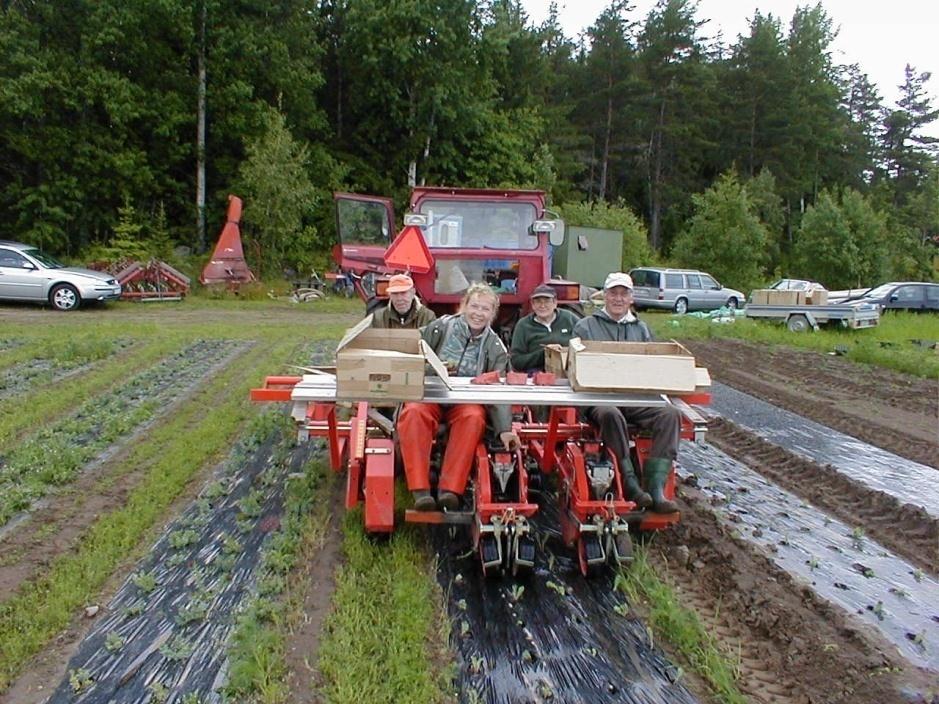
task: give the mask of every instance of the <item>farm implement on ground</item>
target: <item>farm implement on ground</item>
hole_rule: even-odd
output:
[[[682,412],[682,438],[703,443],[707,421],[689,405],[709,403],[709,393],[698,393],[669,397],[662,394],[574,392],[565,379],[549,385],[476,385],[469,378],[451,377],[446,385],[433,376],[425,378],[424,401],[440,404],[505,404],[513,407],[513,429],[522,443],[515,452],[491,445],[485,440],[477,445],[471,477],[460,511],[403,511],[404,522],[468,527],[484,574],[521,574],[534,569],[537,547],[529,521],[539,510],[532,491],[548,481],[556,481],[563,541],[577,552],[581,572],[586,576],[609,566],[632,561],[632,532],[664,529],[680,521],[680,513],[659,514],[640,509],[625,495],[617,457],[603,445],[594,428],[578,418],[577,407],[598,406],[636,407],[675,406]],[[253,401],[290,402],[301,442],[313,437],[326,438],[331,469],[346,472],[345,506],[350,509],[361,505],[367,533],[392,533],[401,514],[395,512],[395,480],[398,451],[393,423],[367,400],[336,397],[336,378],[328,372],[301,376],[269,376],[263,388],[251,390]],[[649,452],[652,438],[634,435],[632,451],[634,465],[641,468]],[[666,498],[675,497],[674,466],[665,485]],[[432,456],[446,443],[444,432],[438,434]],[[379,401],[382,406],[394,405],[396,398]]]

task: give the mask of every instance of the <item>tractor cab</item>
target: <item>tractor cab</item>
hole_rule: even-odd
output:
[[[487,283],[499,292],[501,302],[500,323],[511,324],[528,304],[530,294],[536,286],[549,281],[557,289],[559,302],[577,303],[581,294],[577,283],[551,279],[551,251],[563,241],[564,223],[557,219],[545,219],[544,193],[539,191],[419,187],[414,189],[404,219],[404,228],[392,238],[394,215],[389,199],[351,194],[335,194],[339,243],[333,253],[341,268],[360,278],[359,292],[365,300],[384,298],[383,279],[395,271],[409,270],[422,300],[439,314],[453,312],[470,284],[477,281]]]

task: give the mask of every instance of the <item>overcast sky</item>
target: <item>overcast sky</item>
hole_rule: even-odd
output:
[[[892,107],[899,96],[897,86],[903,83],[905,64],[910,63],[918,73],[932,72],[933,76],[926,86],[932,98],[934,108],[939,107],[939,2],[935,0],[890,0],[886,3],[866,0],[822,0],[821,4],[839,32],[832,46],[834,60],[840,64],[858,63],[861,69],[878,88],[885,105]],[[713,36],[722,30],[725,44],[735,43],[737,35],[748,32],[749,21],[757,8],[765,15],[771,13],[782,20],[784,36],[797,6],[814,6],[815,2],[788,0],[699,0],[697,18],[712,20],[700,30],[706,36]],[[561,25],[568,36],[574,38],[593,23],[605,7],[609,6],[609,0],[557,0]],[[550,0],[522,0],[522,4],[534,24],[539,24],[546,18]],[[641,21],[655,4],[654,0],[632,0],[636,8],[629,17]],[[933,123],[929,133],[939,133],[938,123]]]

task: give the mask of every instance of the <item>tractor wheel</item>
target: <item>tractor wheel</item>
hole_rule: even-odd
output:
[[[688,302],[686,298],[681,297],[676,300],[674,307],[674,312],[680,315],[684,314],[688,312]]]
[[[512,572],[513,576],[524,576],[532,573],[534,569],[536,549],[535,540],[529,536],[523,536],[518,539],[518,555],[513,559]]]
[[[615,551],[614,559],[620,566],[625,567],[629,565],[634,559],[632,539],[628,532],[623,531],[615,534],[612,542],[612,546]]]
[[[63,283],[55,286],[51,289],[49,296],[50,303],[54,309],[61,311],[70,311],[79,308],[81,304],[81,298],[77,289],[72,285]]]

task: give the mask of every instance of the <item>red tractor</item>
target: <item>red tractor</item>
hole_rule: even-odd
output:
[[[421,300],[439,315],[455,311],[465,289],[474,281],[486,282],[499,292],[501,303],[496,329],[510,327],[528,305],[530,293],[539,285],[547,282],[556,289],[559,305],[579,308],[580,284],[551,277],[551,249],[563,243],[564,223],[557,218],[546,218],[545,192],[530,190],[464,189],[436,187],[417,187],[413,190],[402,231],[393,237],[395,219],[392,201],[386,198],[342,193],[335,194],[339,244],[333,248],[334,259],[344,274],[351,277],[358,293],[371,311],[387,298],[384,288],[389,274],[408,269]]]

